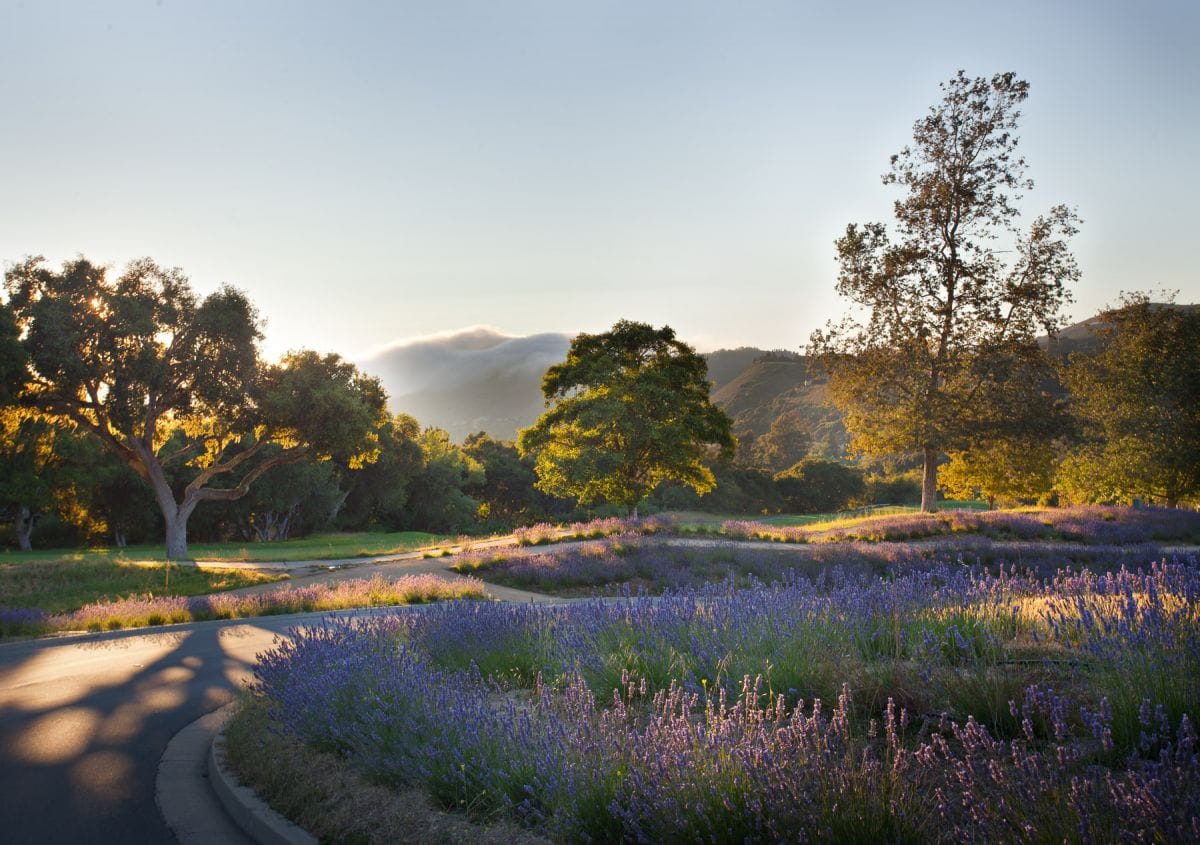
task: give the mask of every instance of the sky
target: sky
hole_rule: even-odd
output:
[[[487,324],[511,335],[605,330],[620,318],[669,325],[701,351],[745,345],[799,350],[813,330],[847,311],[835,293],[834,241],[850,222],[887,221],[898,193],[879,179],[947,80],[960,68],[974,77],[1012,70],[1031,84],[1019,135],[1036,187],[1023,202],[1026,222],[1058,202],[1074,206],[1085,222],[1073,245],[1083,273],[1070,314],[1083,320],[1126,290],[1178,289],[1180,301],[1200,301],[1195,207],[1200,188],[1200,3],[1189,0],[976,3],[631,2],[488,2],[362,3],[0,0],[0,263],[39,253],[55,264],[80,254],[117,269],[140,255],[184,270],[201,293],[228,283],[247,291],[266,320],[264,351],[270,358],[302,346],[357,359],[407,338]]]

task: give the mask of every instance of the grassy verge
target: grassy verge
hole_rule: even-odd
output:
[[[367,532],[317,535],[298,539],[265,543],[189,543],[189,553],[195,560],[267,562],[303,560],[323,560],[397,554],[454,539],[425,532],[407,531],[406,532],[374,533]],[[34,563],[66,560],[137,561],[165,561],[165,549],[160,545],[144,545],[117,549],[100,547],[91,549],[37,550],[30,552],[0,551],[0,563]]]
[[[930,514],[919,513],[851,518],[797,525],[772,524],[759,520],[725,521],[718,532],[732,539],[790,542],[901,541],[953,535],[979,535],[998,540],[1045,540],[1117,545],[1150,541],[1192,543],[1200,542],[1200,513],[1176,509],[1082,506],[1066,508],[1030,508],[1006,511],[989,511],[950,509]]]
[[[161,596],[195,596],[280,580],[286,576],[276,573],[230,570],[208,570],[201,567],[162,566],[150,567],[99,559],[60,559],[31,562],[4,560],[0,564],[0,603],[11,608],[36,608],[51,614],[66,613],[97,602],[110,602],[150,594]]]
[[[403,576],[393,580],[377,577],[294,588],[288,586],[251,595],[223,593],[195,596],[133,596],[117,600],[89,604],[67,613],[51,614],[32,608],[0,608],[0,635],[36,635],[62,631],[99,631],[221,619],[244,618],[267,615],[338,610],[363,607],[415,604],[455,599],[481,599],[485,597],[483,583],[471,578],[449,581],[430,574]]]
[[[393,790],[368,781],[337,755],[316,751],[270,727],[262,698],[248,697],[226,730],[229,763],[243,783],[253,788],[271,806],[325,842],[385,843],[480,843],[484,845],[541,845],[548,841],[504,820],[492,825],[474,824],[462,815],[438,810],[420,789]]]
[[[888,516],[897,516],[920,513],[919,506],[887,505],[861,508],[848,511],[797,515],[785,514],[763,517],[759,520],[767,524],[786,526],[853,523],[862,520]],[[939,508],[946,510],[972,510],[987,511],[986,502],[972,500],[943,500],[938,503]]]

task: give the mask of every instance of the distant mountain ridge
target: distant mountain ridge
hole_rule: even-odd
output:
[[[563,333],[544,333],[520,337],[507,335],[489,326],[476,326],[459,331],[413,339],[385,349],[359,362],[363,370],[380,378],[388,392],[392,411],[412,414],[421,424],[445,428],[456,441],[481,430],[499,439],[514,439],[518,430],[530,426],[545,409],[540,384],[547,368],[565,359],[572,337]],[[827,404],[827,382],[811,370],[803,354],[747,346],[706,353],[714,403],[733,418],[735,433],[745,441],[763,435],[780,415],[794,410],[804,418],[817,451],[832,458],[843,454],[848,438],[838,412]],[[1055,356],[1095,350],[1100,342],[1095,331],[1104,325],[1099,315],[1067,327],[1052,340],[1039,341]],[[1197,309],[1199,305],[1179,305],[1171,307]]]

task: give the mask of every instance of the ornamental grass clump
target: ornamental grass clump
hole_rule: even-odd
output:
[[[441,804],[483,820],[506,817],[561,841],[900,842],[1193,841],[1200,835],[1200,776],[1194,721],[1198,711],[1200,562],[1194,557],[1100,575],[1067,569],[1047,579],[1010,569],[995,574],[949,562],[887,578],[841,569],[744,586],[733,579],[649,598],[595,599],[561,606],[446,603],[420,612],[301,629],[262,658],[256,684],[280,728],[332,752],[378,782],[422,786]]]
[[[379,606],[415,604],[454,599],[481,599],[485,597],[484,585],[474,577],[450,581],[428,573],[388,579],[378,575],[371,578],[295,587],[286,586],[254,594],[220,593],[198,596],[138,596],[89,604],[68,613],[46,614],[39,611],[0,609],[0,634],[42,634],[60,631],[101,631],[200,621]]]

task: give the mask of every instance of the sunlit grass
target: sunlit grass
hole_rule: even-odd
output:
[[[244,618],[267,615],[341,610],[355,608],[415,604],[456,599],[484,599],[485,595],[483,583],[473,578],[449,580],[430,574],[414,574],[390,580],[378,575],[372,578],[296,587],[286,586],[253,594],[169,595],[152,592],[90,603],[66,612],[49,614],[29,611],[25,608],[0,608],[0,635],[43,634],[59,631],[101,631],[220,619]]]
[[[445,542],[454,538],[424,532],[406,531],[385,533],[360,532],[356,533],[323,534],[290,540],[261,543],[236,542],[222,543],[189,543],[189,556],[196,560],[269,562],[304,560],[327,560],[403,553]],[[84,550],[76,549],[35,550],[31,552],[0,551],[0,564],[92,560],[116,562],[123,561],[166,561],[165,550],[161,544],[130,546],[123,549],[99,547]]]
[[[281,573],[219,569],[176,565],[146,566],[104,558],[76,555],[54,560],[0,561],[0,605],[18,608],[36,608],[49,613],[65,613],[96,602],[114,601],[150,594],[161,596],[194,596],[276,581],[286,577]]]

